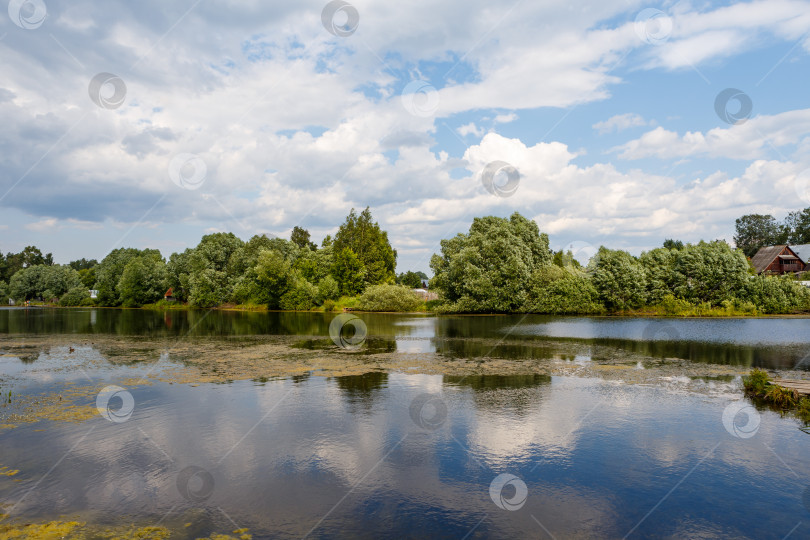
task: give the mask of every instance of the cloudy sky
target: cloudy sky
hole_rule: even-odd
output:
[[[196,244],[204,233],[229,230],[246,240],[257,232],[287,237],[295,224],[311,230],[315,241],[334,231],[350,209],[369,206],[399,252],[398,270],[425,270],[439,240],[466,230],[474,216],[521,213],[536,220],[555,248],[572,245],[585,252],[601,244],[641,252],[671,237],[687,241],[732,237],[735,217],[756,211],[778,216],[810,205],[810,1],[780,0],[722,3],[609,1],[585,2],[452,0],[396,2],[179,0],[174,2],[11,0],[0,21],[0,146],[0,251],[17,251],[32,243],[54,254],[57,263],[81,257],[101,258],[115,246],[157,247],[166,255]]]

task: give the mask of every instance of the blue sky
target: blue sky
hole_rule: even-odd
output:
[[[673,237],[686,241],[732,237],[735,217],[755,212],[783,215],[810,206],[810,37],[810,2],[782,0],[737,3],[639,2],[570,3],[462,1],[394,3],[210,1],[106,3],[12,0],[0,24],[1,86],[0,251],[17,251],[33,243],[63,262],[82,257],[101,258],[116,246],[156,247],[166,255],[196,244],[204,233],[230,230],[245,239],[263,233],[286,237],[296,224],[309,229],[317,241],[334,231],[351,208],[370,206],[399,253],[398,270],[429,270],[428,263],[440,240],[466,230],[474,216],[521,213],[535,220],[556,248],[574,244],[585,255],[602,244],[639,253]],[[519,184],[511,196],[485,189],[482,174],[492,162],[504,162],[519,172]],[[734,125],[717,113],[716,97],[727,88],[737,88],[753,109]],[[724,110],[734,116],[740,103],[732,100]]]

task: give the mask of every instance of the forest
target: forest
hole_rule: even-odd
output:
[[[257,235],[245,242],[232,233],[206,234],[197,246],[164,258],[157,249],[117,248],[100,261],[81,259],[65,265],[54,264],[52,255],[31,246],[19,253],[0,254],[0,301],[41,302],[69,306],[184,308],[232,307],[241,309],[304,310],[431,311],[439,313],[490,313],[724,315],[799,313],[810,312],[810,291],[791,276],[758,276],[748,260],[758,247],[779,240],[810,243],[810,208],[792,214],[780,225],[772,216],[750,215],[737,219],[735,240],[741,247],[733,248],[722,240],[686,244],[672,239],[638,256],[603,246],[583,265],[568,252],[550,250],[548,235],[540,232],[537,223],[515,212],[509,219],[491,216],[475,218],[468,231],[441,241],[440,250],[430,259],[430,287],[440,298],[426,303],[411,289],[419,288],[428,276],[415,270],[395,274],[397,253],[367,207],[358,214],[353,208],[335,234],[324,238],[320,246],[311,241],[309,231],[295,226],[289,240]],[[168,300],[163,297],[170,288],[172,293]]]

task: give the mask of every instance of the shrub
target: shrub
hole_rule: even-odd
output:
[[[334,300],[324,300],[323,305],[324,311],[329,312],[334,311],[336,305]]]
[[[88,289],[82,286],[72,288],[65,294],[62,297],[59,302],[59,306],[77,306],[86,305],[84,300],[90,300],[90,294]]]
[[[297,278],[293,284],[292,288],[281,297],[280,304],[281,309],[286,310],[304,311],[312,309],[316,304],[317,287],[313,285],[304,278]]]
[[[767,389],[765,393],[765,398],[772,402],[774,405],[783,409],[789,409],[795,407],[798,401],[798,394],[795,390],[789,389],[773,384],[771,384]]]
[[[361,309],[367,311],[387,311],[400,312],[415,311],[421,306],[422,302],[420,298],[411,290],[406,287],[398,285],[385,285],[369,286],[361,296],[359,304]]]
[[[763,396],[765,393],[770,381],[770,378],[766,371],[755,368],[750,373],[748,376],[743,377],[743,384],[747,393],[757,396]]]
[[[583,274],[575,270],[569,270],[552,265],[541,268],[534,272],[530,281],[529,299],[524,311],[537,313],[564,314],[598,313],[604,311],[604,307],[600,304],[597,291],[589,279]]]
[[[340,296],[338,282],[332,276],[327,276],[320,280],[317,287],[316,304],[322,304],[326,301],[334,301]]]

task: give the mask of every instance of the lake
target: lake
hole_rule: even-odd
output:
[[[650,319],[518,316],[347,315],[350,335],[335,334],[335,314],[75,309],[0,309],[0,466],[20,472],[6,477],[0,467],[0,506],[13,526],[78,522],[89,538],[132,527],[180,539],[247,529],[254,538],[517,538],[810,538],[810,436],[797,419],[743,399],[739,377],[755,365],[795,377],[807,377],[810,349],[810,319]]]

